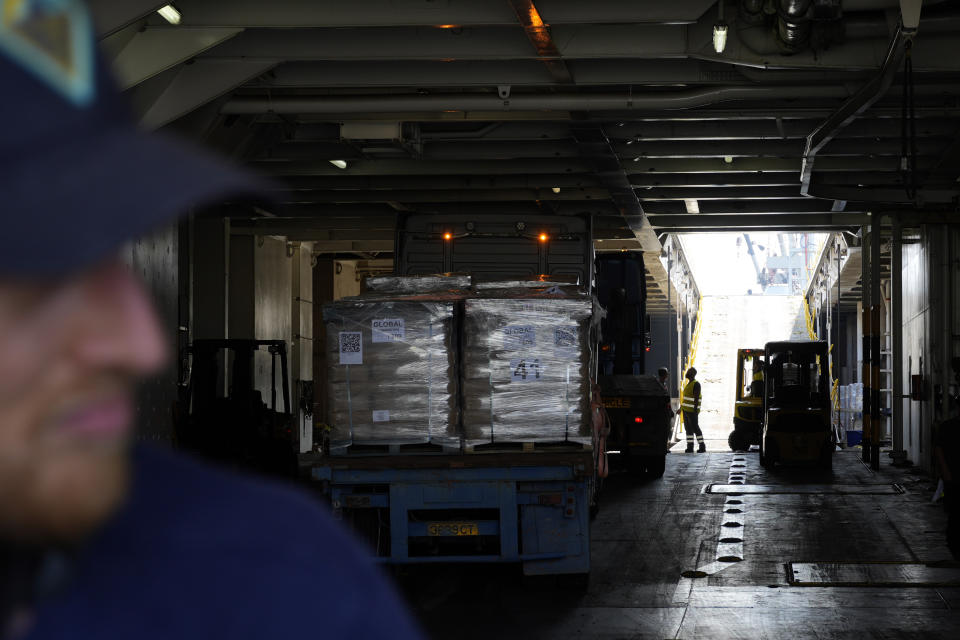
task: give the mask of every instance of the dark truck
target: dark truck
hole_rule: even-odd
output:
[[[600,376],[599,383],[605,408],[609,417],[611,431],[608,440],[608,453],[613,464],[621,463],[631,474],[655,478],[663,477],[669,440],[672,432],[669,394],[660,384],[655,376],[626,374]]]
[[[611,462],[637,475],[658,478],[664,475],[668,441],[672,433],[670,397],[654,376],[644,375],[646,350],[649,345],[649,332],[646,311],[646,279],[642,252],[617,252],[599,255],[596,260],[597,295],[601,305],[606,311],[601,323],[598,382],[609,419],[611,432],[606,443]]]

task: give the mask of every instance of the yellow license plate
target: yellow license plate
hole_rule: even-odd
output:
[[[605,408],[612,409],[627,409],[631,408],[631,399],[622,397],[610,397],[608,398],[603,398],[603,404]]]
[[[477,523],[459,522],[432,522],[427,524],[427,532],[428,536],[479,536],[479,531]]]

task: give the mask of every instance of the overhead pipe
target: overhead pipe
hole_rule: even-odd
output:
[[[580,111],[613,111],[685,109],[706,106],[726,101],[768,99],[813,98],[848,98],[851,92],[843,85],[821,85],[812,86],[768,86],[710,87],[701,89],[651,93],[645,95],[629,94],[584,94],[562,93],[540,94],[513,94],[506,101],[493,94],[473,95],[451,94],[388,96],[335,96],[313,97],[296,96],[272,97],[234,97],[221,108],[222,115],[285,114],[385,113],[425,111],[535,111],[539,110]]]
[[[810,190],[812,176],[816,155],[851,122],[868,109],[887,92],[896,74],[904,55],[904,44],[908,36],[901,24],[892,39],[879,73],[808,136],[801,167],[801,194],[805,196],[816,196]]]
[[[801,50],[808,42],[811,30],[810,11],[812,4],[812,0],[778,0],[778,18],[777,31],[780,40],[789,51],[794,52]]]
[[[467,131],[455,131],[445,132],[441,131],[427,132],[420,132],[419,136],[421,140],[442,140],[465,139],[480,139],[485,137],[501,126],[501,122],[492,122],[478,129]]]
[[[748,25],[755,26],[761,24],[765,21],[765,15],[763,9],[765,3],[764,0],[742,0],[739,4],[738,21]]]

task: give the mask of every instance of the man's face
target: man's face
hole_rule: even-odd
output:
[[[127,449],[134,415],[134,381],[163,367],[166,355],[165,344],[153,308],[139,282],[119,262],[111,262],[65,280],[44,282],[0,279],[0,536],[36,541],[71,540],[83,536],[105,520],[125,495],[128,475]]]

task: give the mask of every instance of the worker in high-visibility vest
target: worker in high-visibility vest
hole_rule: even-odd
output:
[[[699,453],[706,452],[705,444],[698,420],[701,404],[701,385],[695,378],[698,370],[691,366],[686,373],[687,382],[682,391],[681,409],[684,427],[686,434],[687,444],[686,453],[694,453],[694,436],[699,440]]]

